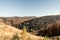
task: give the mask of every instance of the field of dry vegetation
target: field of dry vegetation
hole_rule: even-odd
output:
[[[59,37],[60,36],[52,38],[39,36],[35,36],[27,32],[25,27],[24,26],[23,30],[20,30],[8,25],[4,25],[6,24],[0,22],[0,40],[60,40]]]
[[[52,15],[50,16],[36,17],[35,16],[31,17],[0,17],[0,40],[60,40],[60,15],[53,15],[55,16]],[[25,27],[24,28],[24,26],[25,26]],[[52,36],[53,36],[53,37],[52,38]]]

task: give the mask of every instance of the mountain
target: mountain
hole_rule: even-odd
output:
[[[26,27],[28,32],[33,33],[31,34],[38,35],[39,33],[39,31],[42,31],[40,30],[44,31],[44,32],[41,32],[41,35],[43,33],[44,34],[46,28],[48,28],[46,27],[50,24],[56,23],[56,21],[60,21],[60,15],[53,15],[49,16],[45,16],[37,18],[30,20],[24,22],[18,25],[17,25],[19,29],[21,28],[22,29],[25,25]]]
[[[30,16],[20,17],[14,16],[16,17],[0,17],[0,22],[2,22],[8,25],[10,25],[14,26],[19,24],[25,21],[26,21],[36,18],[35,16]]]
[[[8,25],[7,25],[1,21],[3,21],[4,20],[0,19],[0,40],[60,40],[60,35],[55,36],[51,37],[49,37],[45,34],[46,32],[46,28],[48,28],[47,30],[50,35],[53,35],[58,33],[57,29],[58,30],[59,28],[59,32],[60,30],[59,27],[60,29],[60,15],[55,15],[51,16],[45,16],[37,18],[36,18],[29,20],[23,22],[17,25],[19,27],[16,28],[12,26]],[[24,27],[28,28],[25,30]],[[50,34],[50,32],[52,33],[54,34]],[[48,29],[52,28],[51,30]],[[39,36],[34,36],[37,35]],[[18,28],[18,29],[17,30],[17,28]],[[20,30],[21,29],[23,30]],[[26,32],[26,30],[27,30],[27,31]],[[33,34],[35,35],[32,35]],[[43,37],[42,38],[42,36],[43,36]],[[45,37],[44,38],[44,36],[45,36]],[[59,33],[59,34],[60,34],[60,33]]]
[[[53,24],[53,25],[51,25],[51,28],[55,28],[56,29],[55,27],[52,26],[55,25],[54,23],[56,23],[58,21],[59,22],[60,21],[60,15],[50,15],[51,16],[35,17],[34,15],[33,17],[27,17],[25,16],[25,17],[0,17],[0,22],[2,22],[8,25],[10,25],[19,29],[23,29],[24,26],[26,26],[28,32],[34,35],[37,35],[37,36],[44,36],[47,35],[47,32],[49,32],[49,30],[48,30],[49,28],[47,29],[47,28],[49,24]],[[60,23],[55,24],[57,25],[57,27],[59,27]],[[52,36],[56,36],[56,35],[52,35]],[[54,33],[52,32],[52,34],[54,34],[55,32]],[[57,35],[60,35],[59,33]],[[59,24],[59,25],[58,24]],[[52,30],[53,30],[53,29]],[[49,35],[48,35],[49,36]]]

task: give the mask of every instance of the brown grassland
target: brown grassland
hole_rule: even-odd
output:
[[[60,37],[58,35],[58,38],[57,37],[52,38],[39,36],[35,36],[27,32],[25,27],[24,26],[23,30],[20,30],[8,25],[4,25],[6,24],[0,22],[0,40],[60,40],[58,39]]]

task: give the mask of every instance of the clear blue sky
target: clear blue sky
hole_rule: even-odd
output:
[[[49,15],[60,14],[60,0],[0,0],[0,16],[38,16]]]

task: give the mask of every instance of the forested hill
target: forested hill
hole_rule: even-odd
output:
[[[60,15],[52,15],[50,16],[45,16],[37,18],[27,21],[24,22],[18,25],[18,27],[19,29],[24,27],[25,25],[27,28],[28,33],[29,32],[34,32],[32,31],[39,32],[37,31],[41,30],[42,27],[42,29],[47,27],[47,25],[51,23],[55,23],[55,22],[60,20]]]

